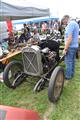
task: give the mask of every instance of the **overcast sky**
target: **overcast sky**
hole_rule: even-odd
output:
[[[33,6],[41,8],[50,8],[51,17],[52,16],[61,17],[66,14],[67,14],[73,17],[79,17],[80,19],[80,0],[1,0],[7,2],[14,5],[27,6]]]

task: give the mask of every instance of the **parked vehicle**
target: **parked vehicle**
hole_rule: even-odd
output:
[[[60,41],[57,40],[56,42],[52,37],[47,38],[49,39],[43,40],[37,45],[33,45],[29,47],[24,48],[22,51],[22,61],[24,62],[20,63],[19,61],[12,61],[5,67],[3,75],[4,84],[10,88],[16,88],[19,84],[23,83],[21,82],[29,77],[27,76],[32,76],[39,77],[40,79],[36,84],[34,87],[34,91],[37,92],[41,91],[44,87],[48,85],[48,96],[50,101],[54,103],[55,102],[58,100],[62,92],[64,83],[64,69],[60,66],[58,66],[61,61],[63,60],[64,56],[61,57],[59,54],[60,46]],[[49,84],[49,85],[47,84],[48,82]]]

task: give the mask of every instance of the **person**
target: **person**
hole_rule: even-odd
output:
[[[58,21],[55,21],[54,25],[52,29],[52,33],[51,33],[54,37],[55,40],[61,39],[61,34],[59,30],[60,24],[59,26]]]
[[[40,36],[38,30],[39,29],[34,29],[33,33],[34,33],[33,35],[33,39],[38,42],[40,42]]]
[[[28,26],[27,25],[25,22],[23,25],[24,29]]]
[[[27,42],[31,37],[30,29],[27,27],[25,27],[24,30],[19,39],[21,43],[22,42]]]
[[[54,23],[53,28],[54,30],[58,30],[59,29],[59,25],[57,20],[55,20]]]
[[[41,31],[42,33],[46,33],[47,29],[47,23],[45,22],[42,23]]]
[[[40,36],[38,30],[39,29],[34,28],[31,39],[27,42],[30,44],[32,44],[36,45],[40,43]]]
[[[8,29],[6,30],[10,33],[8,34],[12,33],[13,29],[12,20],[11,20],[8,18],[6,18],[7,27]]]
[[[61,34],[61,38],[63,39],[64,42],[65,31],[66,25],[64,23],[63,25],[64,17],[61,21],[60,25],[59,30]]]
[[[67,25],[66,26],[65,32],[65,36],[64,40],[65,44],[64,48],[63,53],[65,56],[65,62],[66,68],[65,79],[68,80],[70,80],[73,76],[74,78],[75,70],[75,63],[76,53],[78,46],[78,39],[79,31],[79,27],[76,21],[75,20],[71,20],[70,16],[69,15],[65,15],[63,18],[63,24]]]

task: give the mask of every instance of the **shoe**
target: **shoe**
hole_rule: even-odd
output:
[[[72,75],[71,78],[74,78],[74,75]]]

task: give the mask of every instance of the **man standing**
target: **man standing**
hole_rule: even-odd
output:
[[[68,80],[72,78],[73,76],[74,78],[75,68],[75,61],[76,53],[78,46],[78,39],[79,31],[79,27],[76,21],[74,20],[70,20],[70,17],[67,15],[66,14],[63,18],[63,24],[66,25],[65,36],[65,44],[64,48],[63,53],[65,56],[65,62],[66,68],[65,79]]]

